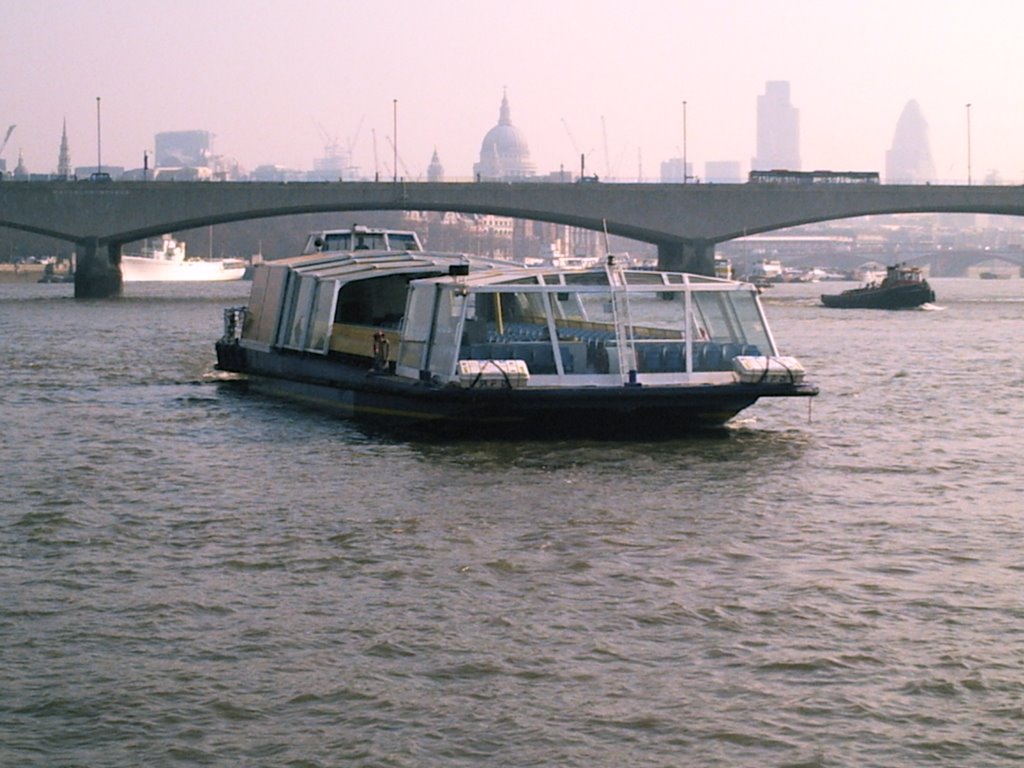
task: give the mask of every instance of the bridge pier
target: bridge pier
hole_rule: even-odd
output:
[[[658,243],[658,266],[659,270],[680,271],[709,276],[714,276],[714,243],[706,240],[693,240],[681,242],[664,242]]]
[[[76,258],[74,298],[108,298],[117,297],[122,294],[123,282],[120,266],[121,252],[120,244],[108,243],[104,249],[98,238],[93,237],[84,242],[85,252]]]

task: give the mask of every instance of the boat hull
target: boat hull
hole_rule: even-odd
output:
[[[178,262],[135,256],[122,256],[121,261],[122,278],[124,282],[213,282],[239,280],[244,276],[246,266],[229,266],[221,261],[187,260]]]
[[[926,282],[916,284],[874,288],[860,288],[833,295],[822,295],[821,300],[824,306],[832,308],[871,309],[904,309],[915,308],[935,300],[935,293]]]
[[[742,383],[691,387],[639,385],[615,387],[531,387],[512,389],[473,389],[416,382],[312,356],[258,351],[232,343],[218,342],[218,369],[246,374],[249,387],[261,392],[286,397],[339,415],[433,435],[499,436],[653,438],[677,435],[722,425],[763,396],[812,396],[818,388],[804,384],[774,383],[752,384]]]

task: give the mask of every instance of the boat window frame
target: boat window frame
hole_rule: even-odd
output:
[[[427,352],[431,336],[436,300],[436,290],[432,288],[434,284],[430,280],[409,282],[409,294],[403,319],[396,365],[397,369],[405,369],[406,374],[412,371],[417,378],[426,370]]]
[[[339,285],[336,281],[317,279],[317,284],[313,292],[307,335],[308,342],[306,347],[307,351],[325,355],[329,353],[339,292]],[[329,293],[330,297],[326,306],[321,306],[320,302],[321,296]],[[323,331],[321,344],[316,344],[316,334],[319,329]],[[322,322],[318,321],[322,314]]]
[[[286,304],[285,312],[278,330],[278,347],[298,351],[306,350],[311,326],[312,313],[317,294],[317,288],[320,281],[315,275],[307,275],[293,271],[289,277],[285,300]]]

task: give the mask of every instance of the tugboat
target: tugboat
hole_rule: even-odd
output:
[[[862,287],[845,291],[839,294],[821,295],[823,306],[835,308],[884,309],[901,309],[914,308],[935,301],[935,294],[919,268],[900,264],[887,267],[886,277],[879,283],[871,283]]]
[[[250,387],[322,407],[328,411],[429,434],[558,436],[588,434],[612,439],[677,435],[696,427],[719,426],[762,397],[805,397],[817,395],[818,387],[804,381],[804,369],[797,359],[780,354],[752,285],[703,275],[628,269],[615,257],[588,269],[547,267],[529,268],[483,258],[423,251],[415,233],[357,227],[311,233],[303,255],[257,265],[248,306],[225,310],[225,334],[216,344],[218,369],[242,375]]]

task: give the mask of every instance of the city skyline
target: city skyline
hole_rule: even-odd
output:
[[[1024,58],[1015,39],[1024,10],[985,1],[966,9],[955,2],[861,2],[840,10],[803,0],[774,4],[739,2],[622,3],[602,2],[466,2],[272,2],[257,8],[237,0],[214,3],[110,2],[72,4],[46,0],[9,6],[11,42],[0,53],[8,71],[19,73],[0,95],[0,127],[18,125],[2,156],[12,170],[21,151],[31,173],[54,173],[65,119],[73,166],[88,166],[97,158],[97,97],[102,99],[102,157],[104,165],[139,167],[160,131],[205,130],[214,135],[213,150],[250,170],[267,163],[308,170],[331,140],[348,149],[364,177],[392,175],[396,153],[401,177],[424,178],[435,149],[448,178],[469,178],[506,92],[515,126],[526,137],[537,174],[577,170],[585,153],[588,173],[623,179],[658,179],[661,162],[685,154],[698,177],[707,163],[739,162],[745,172],[757,151],[756,100],[770,80],[790,83],[790,101],[800,115],[800,157],[803,168],[882,170],[905,104],[915,99],[928,123],[937,182],[964,183],[971,151],[975,184],[994,172],[1005,182],[1024,179],[1024,105],[1012,80]]]

